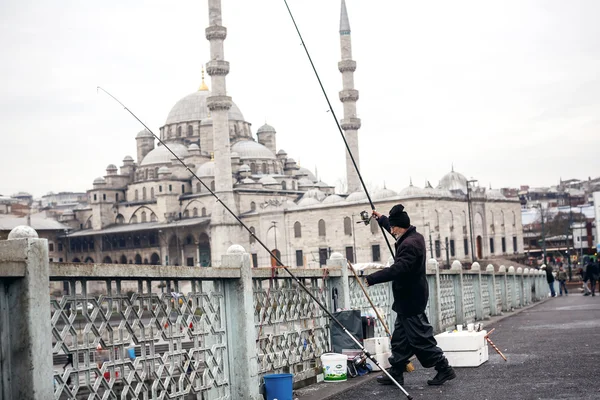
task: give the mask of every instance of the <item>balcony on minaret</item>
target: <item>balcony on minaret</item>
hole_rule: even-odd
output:
[[[232,105],[232,101],[231,97],[227,96],[211,96],[206,98],[206,103],[207,107],[210,111],[221,110],[229,110]]]
[[[359,98],[359,94],[358,90],[354,89],[346,89],[339,92],[339,96],[340,100],[342,103],[350,101],[357,101]]]
[[[348,72],[355,72],[357,64],[356,61],[352,60],[343,60],[338,63],[338,68],[341,73]]]
[[[356,130],[360,129],[361,125],[361,121],[360,118],[345,118],[341,120],[341,124],[340,124],[343,130]]]
[[[212,60],[207,63],[206,66],[207,73],[211,76],[223,76],[228,74],[230,66],[229,67],[229,62],[221,60]]]
[[[214,40],[212,39],[220,40],[224,40],[227,36],[227,28],[226,28],[222,26],[218,26],[214,25],[215,26],[210,26],[205,29],[205,33],[207,41],[208,40]]]

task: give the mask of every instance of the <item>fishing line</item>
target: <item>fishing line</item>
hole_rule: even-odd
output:
[[[272,253],[269,249],[241,219],[220,199],[218,195],[197,176],[180,157],[175,154],[159,137],[126,106],[114,96],[104,89],[98,86],[96,91],[101,90],[118,103],[155,137],[161,145],[165,147],[182,166],[206,189],[235,219],[256,241],[262,247],[271,255],[278,265],[284,269],[288,274],[309,296],[327,315],[334,322],[342,329],[344,333],[350,337],[363,353],[401,389],[408,399],[413,399],[395,379],[394,379],[365,348],[346,328],[318,299],[282,262],[277,255]]]
[[[361,183],[371,207],[372,211],[376,210],[361,174],[345,136],[336,115],[334,110],[317,71],[297,24],[286,0],[284,2],[301,42],[320,87],[327,103],[332,116],[335,122],[339,132],[344,142],[347,151]],[[381,225],[380,228],[392,257],[394,257],[394,252],[384,229]]]

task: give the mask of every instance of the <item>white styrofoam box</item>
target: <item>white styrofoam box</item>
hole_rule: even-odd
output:
[[[391,351],[390,344],[390,340],[387,336],[385,337],[380,337],[365,339],[364,340],[363,344],[365,348],[369,353],[374,355],[377,354],[386,353]]]
[[[485,336],[488,332],[484,330],[478,332],[470,332],[466,331],[458,332],[446,332],[436,335],[434,335],[439,347],[445,352],[450,351],[475,351],[485,346]]]
[[[390,368],[391,366],[389,362],[389,357],[391,357],[392,353],[390,352],[386,352],[388,353],[382,353],[374,355],[372,353],[372,355],[377,361],[381,366],[384,369]],[[370,365],[373,371],[378,371],[380,370],[371,360],[367,358],[366,362]]]
[[[448,360],[449,364],[453,367],[477,367],[484,363],[484,362],[488,361],[488,346],[484,346],[479,349],[471,351],[452,351],[444,352],[444,354]]]

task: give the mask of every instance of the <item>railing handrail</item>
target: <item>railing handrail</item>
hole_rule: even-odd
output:
[[[176,279],[197,279],[201,280],[228,279],[239,279],[241,275],[240,268],[195,267],[150,265],[146,264],[112,264],[90,263],[60,263],[50,262],[49,277],[51,281],[76,278],[90,280],[121,279],[142,279],[153,280]]]

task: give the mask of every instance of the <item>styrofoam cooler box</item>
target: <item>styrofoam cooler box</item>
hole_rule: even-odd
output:
[[[485,336],[488,332],[484,330],[478,332],[470,332],[466,331],[458,332],[446,332],[436,335],[434,335],[439,347],[445,352],[450,351],[475,351],[485,346]]]
[[[389,358],[390,358],[392,353],[390,352],[385,352],[387,353],[372,354],[372,358],[373,356],[381,366],[384,369],[390,368],[391,366],[389,362]],[[378,371],[380,370],[371,360],[367,358],[366,362],[370,365],[373,371]]]
[[[387,353],[391,351],[390,344],[390,340],[387,336],[385,337],[378,337],[374,338],[364,339],[363,344],[365,348],[369,353],[373,355],[378,354]]]
[[[484,363],[484,362],[488,361],[488,347],[489,346],[485,345],[477,350],[469,351],[445,351],[444,353],[449,363],[453,367],[477,367]]]

